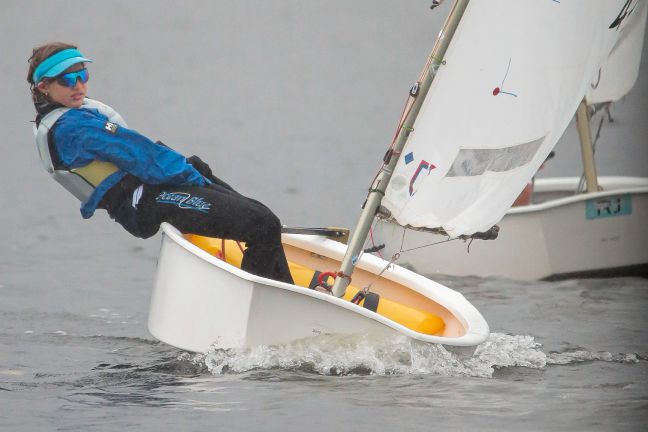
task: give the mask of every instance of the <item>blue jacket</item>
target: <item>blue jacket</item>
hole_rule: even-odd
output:
[[[81,204],[81,213],[84,219],[92,216],[105,193],[114,186],[129,172],[144,183],[153,184],[192,185],[203,186],[209,182],[179,153],[169,148],[154,142],[134,130],[108,123],[107,118],[94,109],[80,108],[67,111],[57,121],[51,133],[55,148],[64,167],[70,169],[84,166],[95,160],[113,163],[120,169],[100,183],[88,201]]]

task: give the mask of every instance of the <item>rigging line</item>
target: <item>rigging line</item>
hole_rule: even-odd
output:
[[[586,175],[582,174],[579,180],[575,194],[576,195],[580,194],[583,190],[585,185],[585,176]]]
[[[474,239],[472,237],[468,243],[467,249],[467,253],[470,253],[470,247]]]
[[[406,118],[410,111],[413,105],[413,101],[415,98],[409,92],[407,97],[395,133],[389,146],[386,154],[392,153]],[[377,170],[375,175],[371,182],[371,186],[373,187],[376,180],[387,163],[384,157],[380,166]],[[393,153],[390,157],[394,157]]]
[[[449,242],[456,240],[460,240],[460,238],[456,237],[458,238],[448,238],[448,239],[432,243],[416,247],[404,250],[403,250],[401,246],[401,250],[400,253],[406,253],[415,250],[419,249]]]
[[[374,249],[376,246],[373,233],[374,231],[375,224],[377,223],[377,219],[375,218],[374,217],[374,222],[370,229],[370,233],[369,231],[371,242]],[[380,252],[380,250],[376,250],[377,253],[381,259],[385,259],[384,258]]]
[[[399,253],[403,252],[403,247],[405,238],[406,230],[407,229],[403,228],[402,238],[401,239],[401,243],[399,249]]]
[[[380,278],[382,274],[400,258],[400,252],[396,252],[398,253],[393,254],[390,260],[378,274],[376,274],[369,284],[363,287],[360,292],[365,295],[369,292],[373,284]],[[373,236],[372,232],[373,230],[373,226],[370,230],[372,244],[373,242]],[[403,230],[403,241],[404,237],[405,230]],[[360,255],[361,257],[364,252],[361,252]],[[365,247],[368,240],[368,239],[365,242]],[[402,242],[401,244],[401,250],[402,248]],[[382,259],[382,254],[381,257]]]
[[[592,148],[594,153],[596,149],[596,145],[601,135],[602,128],[605,118],[603,115],[600,120],[596,135],[592,143]]]
[[[394,135],[390,147],[391,150],[396,142],[401,129],[404,123],[405,119],[411,110],[412,102],[415,98],[409,92],[407,97],[399,120],[399,121]],[[420,79],[417,83],[420,83]]]
[[[400,257],[400,252],[396,252],[398,253],[393,254],[389,261],[379,273],[375,275],[368,285],[364,286],[361,291],[364,296],[370,290],[372,286],[390,266],[392,266]],[[371,240],[373,243],[373,236],[371,236]],[[405,230],[403,230],[403,239],[404,235]],[[361,252],[361,256],[363,252]],[[401,248],[402,250],[402,243]],[[365,244],[366,246],[366,241]]]
[[[441,65],[446,65],[446,60],[438,58],[430,54],[414,86],[412,86],[408,94],[396,129],[390,145],[388,151],[391,151],[394,147],[398,139],[398,137],[404,127],[405,120],[406,120],[413,107],[415,99],[418,97],[418,88],[428,74],[432,66],[433,61],[437,61]],[[380,173],[380,171],[386,164],[384,161],[377,173],[372,182],[373,183]],[[411,127],[407,129],[408,133],[414,131]],[[418,87],[416,93],[413,93],[414,87]]]
[[[417,96],[413,96],[411,90],[406,100],[400,120],[394,136],[392,142],[392,147],[396,141],[402,127],[407,116],[411,110],[413,103]],[[415,85],[420,85],[428,74],[431,68],[433,61],[435,60],[439,62],[439,65],[445,65],[446,63],[444,59],[440,59],[430,54],[423,68]]]
[[[592,118],[601,111],[603,110],[607,113],[608,120],[611,124],[614,120],[611,116],[611,115],[610,111],[612,106],[612,102],[603,102],[605,103],[594,104],[592,107],[591,111],[591,115],[590,117]]]
[[[377,274],[375,276],[371,282],[367,285],[362,288],[361,292],[365,295],[369,292],[372,286],[376,281],[380,279],[381,275],[390,267],[400,258],[400,253],[395,253],[390,260],[381,271]]]
[[[607,115],[609,124],[614,122],[614,120],[611,114],[612,102],[609,102],[606,104],[605,111]]]
[[[428,73],[432,66],[433,61],[435,60],[439,61],[440,64],[445,64],[445,60],[441,59],[438,58],[433,55],[434,51],[434,48],[433,48],[420,75],[419,80],[421,82]]]
[[[408,92],[408,96],[405,101],[405,102],[398,124],[391,142],[388,148],[387,153],[392,152],[407,116],[411,110],[415,97],[412,96],[410,92]],[[385,167],[386,163],[384,158],[374,177],[371,182],[372,188],[381,171]],[[420,80],[416,82],[419,84]]]

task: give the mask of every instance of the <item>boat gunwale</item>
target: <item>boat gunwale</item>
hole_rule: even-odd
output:
[[[608,183],[611,187],[615,182],[624,183],[621,188],[617,189],[586,193],[575,194],[567,197],[553,199],[542,203],[513,207],[505,214],[508,216],[538,212],[594,199],[627,194],[648,194],[648,178],[636,177],[599,177],[600,183]],[[568,186],[574,187],[580,178],[574,177],[560,177],[556,178],[540,179],[536,181],[536,189],[543,186],[545,190],[536,190],[540,193],[545,192],[554,192],[567,191]],[[626,186],[626,182],[620,180],[635,181],[639,183],[635,186]]]

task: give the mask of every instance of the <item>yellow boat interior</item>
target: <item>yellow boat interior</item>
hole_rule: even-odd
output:
[[[365,298],[356,303],[412,330],[422,334],[446,337],[459,337],[465,334],[466,330],[461,322],[447,309],[431,299],[401,284],[356,267],[352,281],[343,298],[351,302],[363,287],[371,287]],[[340,261],[285,243],[284,248],[295,285],[308,289],[322,289],[316,286],[319,274],[330,272],[334,274],[339,270]],[[185,233],[184,238],[201,249],[233,266],[240,268],[245,248],[245,243]],[[333,277],[325,276],[319,278],[324,282],[332,283]]]

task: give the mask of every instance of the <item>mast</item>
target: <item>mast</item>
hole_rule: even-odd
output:
[[[583,98],[576,112],[576,122],[581,146],[581,150],[587,193],[597,192],[598,190],[597,175],[592,142],[587,103],[586,98]]]
[[[455,0],[444,26],[431,53],[429,67],[421,81],[411,108],[401,125],[396,142],[390,152],[391,156],[387,160],[373,183],[342,262],[341,267],[332,289],[333,294],[338,297],[343,296],[350,282],[350,278],[365,242],[375,215],[383,197],[401,152],[407,141],[423,102],[438,68],[442,64],[445,54],[470,0]]]

